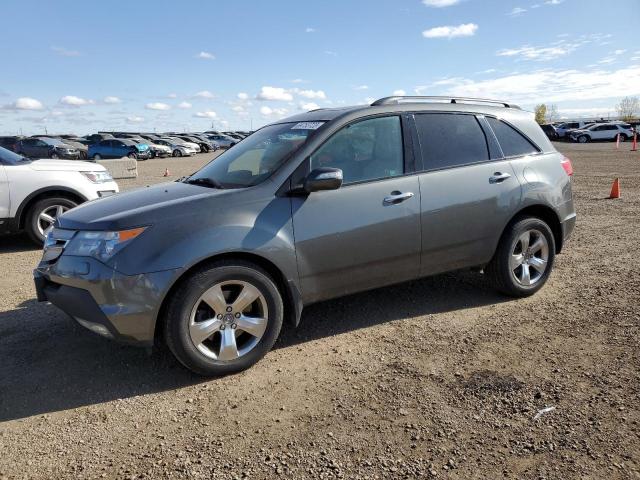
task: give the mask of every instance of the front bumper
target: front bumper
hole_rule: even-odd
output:
[[[57,151],[55,152],[60,158],[65,159],[76,160],[80,159],[80,153],[79,151],[71,152]]]
[[[156,321],[162,301],[171,284],[179,274],[179,270],[172,270],[127,276],[92,258],[61,255],[54,263],[41,262],[34,272],[34,279],[38,301],[48,301],[66,313],[83,326],[101,335],[120,342],[142,346],[149,346],[153,345]]]

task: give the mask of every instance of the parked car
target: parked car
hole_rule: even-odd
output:
[[[509,295],[526,298],[541,289],[550,276],[554,261],[574,227],[576,217],[572,200],[571,161],[557,152],[530,114],[506,103],[456,103],[428,102],[429,98],[390,97],[366,106],[310,111],[266,126],[182,181],[166,183],[117,195],[63,214],[48,235],[42,260],[34,273],[39,301],[49,301],[95,332],[109,338],[148,346],[163,338],[179,361],[198,374],[219,375],[246,369],[263,357],[276,341],[284,321],[297,326],[303,307],[315,302],[461,268],[481,269],[496,288]],[[88,266],[91,276],[80,273]]]
[[[220,147],[218,143],[208,138],[203,134],[194,133],[190,135],[200,141],[208,144],[209,151],[215,151],[219,149],[220,149]]]
[[[555,128],[558,134],[559,138],[564,138],[568,136],[570,130],[581,129],[585,128],[594,123],[589,121],[576,121],[574,122],[566,122],[562,123]]]
[[[179,139],[167,137],[159,138],[156,143],[167,146],[171,149],[173,158],[174,157],[189,156],[194,155],[197,153],[194,147],[188,145],[183,141]]]
[[[135,142],[138,144],[144,144],[149,146],[150,150],[150,158],[161,157],[165,157],[171,155],[171,149],[165,145],[158,144],[150,140],[146,139],[141,136],[129,135],[120,138],[125,138]]]
[[[93,134],[85,136],[84,139],[87,143],[85,144],[89,145],[98,143],[104,140],[116,138],[111,134],[103,133],[95,133],[97,134]]]
[[[65,144],[69,145],[74,148],[78,150],[80,159],[84,160],[88,159],[88,149],[87,145],[78,140],[71,137],[65,138],[58,136],[56,137],[50,137],[58,139]]]
[[[550,140],[556,140],[560,137],[555,127],[551,124],[544,124],[540,127]]]
[[[619,133],[621,142],[623,142],[633,137],[633,132],[630,124],[619,122],[612,122],[610,123],[597,123],[583,129],[572,130],[570,133],[571,140],[581,143],[585,143],[596,140],[605,141],[615,141]]]
[[[181,142],[182,144],[195,151],[195,153],[199,153],[201,152],[201,148],[199,144],[191,141],[185,140],[176,135],[172,135],[167,137],[168,138],[172,139],[176,142]]]
[[[96,161],[103,159],[118,158],[127,157],[141,160],[145,160],[151,157],[151,150],[147,144],[138,144],[132,140],[112,138],[100,141],[100,142],[89,146],[88,154],[90,158]]]
[[[234,132],[224,132],[224,135],[236,141],[237,142],[241,141],[244,137]]]
[[[0,232],[7,233],[26,231],[34,242],[43,244],[45,232],[52,226],[59,215],[83,202],[103,197],[118,192],[118,186],[103,166],[88,162],[56,160],[32,160],[0,147]]]
[[[16,145],[21,139],[26,138],[23,136],[4,136],[0,137],[0,147],[16,152]]]
[[[222,148],[230,148],[238,143],[238,140],[223,134],[207,134],[207,138],[214,141]]]
[[[72,159],[80,159],[80,154],[79,150],[57,139],[45,137],[31,137],[22,139],[15,146],[17,154],[31,158]]]
[[[200,152],[204,153],[208,153],[209,151],[213,149],[213,144],[208,140],[203,140],[198,138],[191,135],[177,135],[176,137],[181,139],[187,142],[195,144],[200,148]]]

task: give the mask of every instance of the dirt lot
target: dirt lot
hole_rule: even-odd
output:
[[[52,306],[35,303],[30,272],[41,254],[22,237],[0,238],[0,478],[430,478],[640,478],[640,354],[638,329],[640,325],[640,152],[630,153],[628,143],[616,152],[614,144],[557,145],[572,158],[575,170],[574,191],[579,219],[574,236],[559,259],[550,282],[534,298],[514,300],[500,296],[486,286],[480,273],[448,274],[308,307],[298,331],[285,331],[273,352],[249,371],[225,378],[205,380],[187,373],[169,355],[120,346],[85,331]],[[174,177],[192,172],[207,159],[201,158],[148,161],[140,164],[141,177],[136,182],[120,182],[124,188],[161,181],[166,166]],[[623,199],[606,200],[614,176],[620,177]],[[536,412],[546,407],[556,407],[535,421]]]

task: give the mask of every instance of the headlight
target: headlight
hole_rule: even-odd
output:
[[[84,176],[93,183],[104,183],[111,182],[113,179],[111,175],[106,171],[94,171],[92,172],[79,172]]]
[[[142,233],[148,227],[140,227],[140,228],[118,231],[81,231],[77,233],[69,243],[65,251],[66,255],[85,256],[90,256],[102,261],[106,261],[122,249]]]

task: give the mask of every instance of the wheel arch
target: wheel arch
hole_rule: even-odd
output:
[[[154,336],[157,345],[163,331],[163,324],[166,310],[169,300],[176,289],[195,271],[209,264],[222,260],[239,260],[252,263],[266,271],[272,278],[282,296],[284,307],[284,320],[295,327],[299,324],[303,307],[301,295],[295,283],[287,279],[280,268],[270,260],[258,254],[247,252],[226,252],[206,258],[192,265],[177,277],[167,291],[163,299],[156,318]]]
[[[529,216],[539,218],[549,225],[554,237],[556,254],[561,252],[563,245],[563,237],[562,226],[558,215],[552,207],[542,204],[534,204],[524,208],[515,213],[503,229],[501,237],[504,235],[509,225],[510,225],[520,217]]]
[[[50,186],[34,191],[25,198],[17,209],[15,217],[17,220],[17,225],[18,229],[23,230],[27,214],[32,205],[41,199],[59,196],[65,197],[77,202],[80,204],[86,202],[88,199],[84,196],[72,188],[60,186]]]

